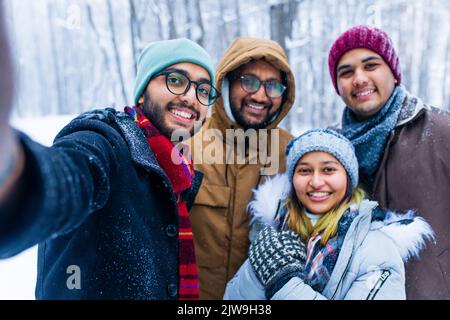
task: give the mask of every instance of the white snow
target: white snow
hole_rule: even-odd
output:
[[[37,272],[37,245],[10,259],[0,260],[0,300],[35,300],[35,294],[34,294]],[[70,115],[68,116],[51,116],[40,118],[28,118],[12,119],[12,125],[29,135],[35,140],[45,145],[51,145],[54,138],[63,126],[75,117]]]

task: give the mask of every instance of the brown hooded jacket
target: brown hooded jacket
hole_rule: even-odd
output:
[[[247,257],[249,244],[248,236],[249,230],[249,218],[246,208],[252,196],[252,189],[256,188],[266,177],[285,171],[285,149],[292,136],[287,132],[277,127],[293,106],[295,95],[294,77],[283,49],[275,41],[250,38],[237,38],[226,51],[216,71],[216,87],[224,94],[213,106],[212,115],[206,122],[201,131],[193,139],[194,143],[191,147],[196,169],[204,173],[204,178],[190,213],[190,219],[193,231],[200,283],[200,299],[222,299],[226,284],[236,272]],[[237,157],[240,144],[230,133],[243,128],[227,116],[224,105],[224,99],[229,100],[227,74],[250,61],[263,59],[285,73],[287,88],[279,114],[265,129],[254,131],[255,135],[247,139],[249,146],[245,150],[245,163],[239,162]]]

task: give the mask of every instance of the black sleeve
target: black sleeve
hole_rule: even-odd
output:
[[[89,125],[78,125],[78,132],[76,122],[64,136],[59,136],[52,147],[45,147],[33,141],[22,133],[19,137],[25,153],[25,167],[14,193],[6,203],[0,205],[0,258],[10,257],[42,241],[68,233],[78,226],[93,212],[102,208],[108,200],[110,187],[110,178],[119,163],[116,150],[121,148],[119,141],[121,138],[116,131],[106,124],[95,121],[95,130],[88,130]]]

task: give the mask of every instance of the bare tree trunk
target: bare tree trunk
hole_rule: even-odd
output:
[[[202,12],[200,4],[200,0],[195,0],[195,6],[197,15],[197,23],[199,28],[199,32],[200,36],[196,39],[195,39],[198,44],[202,46],[204,45],[204,37],[205,31],[202,18]]]
[[[302,0],[288,0],[287,2],[271,5],[270,8],[270,21],[271,39],[277,41],[282,47],[286,52],[289,57],[289,52],[286,43],[286,37],[291,38],[292,24],[296,17],[297,13],[297,9],[299,4]]]
[[[239,0],[235,0],[234,2],[235,10],[236,20],[236,24],[235,22],[236,28],[235,37],[239,37],[241,34],[241,24],[240,13],[240,9],[239,5],[240,1]]]
[[[169,20],[169,39],[173,39],[178,38],[177,32],[175,24],[175,15],[174,1],[172,0],[167,0],[166,4],[167,4],[170,19]]]
[[[139,55],[139,51],[140,51],[137,47],[137,41],[140,42],[141,40],[141,33],[140,24],[137,15],[135,0],[129,0],[130,18],[130,33],[133,56],[133,66],[134,64],[133,72],[134,72],[133,76],[135,76],[135,74],[137,67],[137,59]]]
[[[124,103],[128,103],[128,100],[125,88],[125,83],[121,66],[120,53],[118,49],[116,34],[114,30],[114,23],[112,5],[111,0],[107,0],[108,15],[108,19],[109,27],[111,34],[111,39],[113,47],[114,55],[115,60],[120,83],[122,97]]]
[[[49,32],[51,48],[52,59],[51,59],[54,71],[55,81],[55,85],[57,109],[62,105],[62,100],[61,96],[62,92],[61,83],[61,71],[59,67],[59,57],[57,49],[57,43],[55,33],[55,29],[53,26],[53,21],[55,21],[55,16],[54,11],[55,9],[53,3],[47,3],[47,10],[49,19],[50,27],[51,25]],[[59,110],[55,110],[57,114]]]
[[[429,73],[429,66],[428,62],[429,58],[431,43],[432,39],[429,37],[434,35],[432,35],[433,30],[432,25],[433,21],[431,21],[429,13],[424,13],[425,15],[424,22],[422,26],[423,27],[425,38],[424,40],[427,46],[422,51],[422,62],[423,62],[420,66],[421,70],[419,80],[419,86],[418,95],[427,102],[428,99],[428,84],[430,80]]]
[[[150,8],[153,14],[156,18],[158,23],[159,28],[158,29],[158,33],[159,39],[164,39],[163,29],[163,24],[161,19],[161,15],[160,2],[158,2],[152,1]]]
[[[188,39],[193,39],[193,35],[192,31],[194,27],[194,25],[192,17],[192,13],[189,6],[190,0],[184,0],[184,4],[186,12],[186,17],[187,21],[186,22],[187,26],[186,35]]]
[[[86,4],[87,18],[87,20],[94,34],[95,34],[96,42],[99,45],[101,53],[103,60],[104,67],[106,72],[110,74],[112,70],[107,48],[105,47],[104,43],[101,38],[101,36],[95,24],[92,12],[92,9],[90,4]],[[100,88],[102,85],[101,81],[100,81],[96,83],[95,82],[93,92],[99,92]],[[106,75],[107,78],[110,78],[110,75]]]

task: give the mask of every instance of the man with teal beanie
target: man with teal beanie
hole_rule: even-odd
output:
[[[209,55],[198,45],[186,38],[151,43],[142,53],[139,59],[135,89],[135,106],[126,108],[123,112],[109,108],[85,113],[76,118],[58,134],[52,147],[47,148],[35,142],[21,132],[14,131],[3,121],[0,129],[12,132],[12,138],[0,140],[0,151],[7,156],[0,158],[0,258],[11,257],[32,246],[39,243],[38,274],[36,289],[36,299],[197,299],[199,293],[197,267],[188,210],[203,178],[194,172],[192,163],[175,148],[170,139],[175,130],[192,134],[195,121],[204,121],[208,108],[220,94],[214,87],[214,69]],[[0,115],[9,114],[11,102],[1,105]],[[2,48],[7,48],[7,41],[0,36]],[[11,65],[1,61],[2,73],[5,65]],[[7,54],[0,57],[9,61]]]

